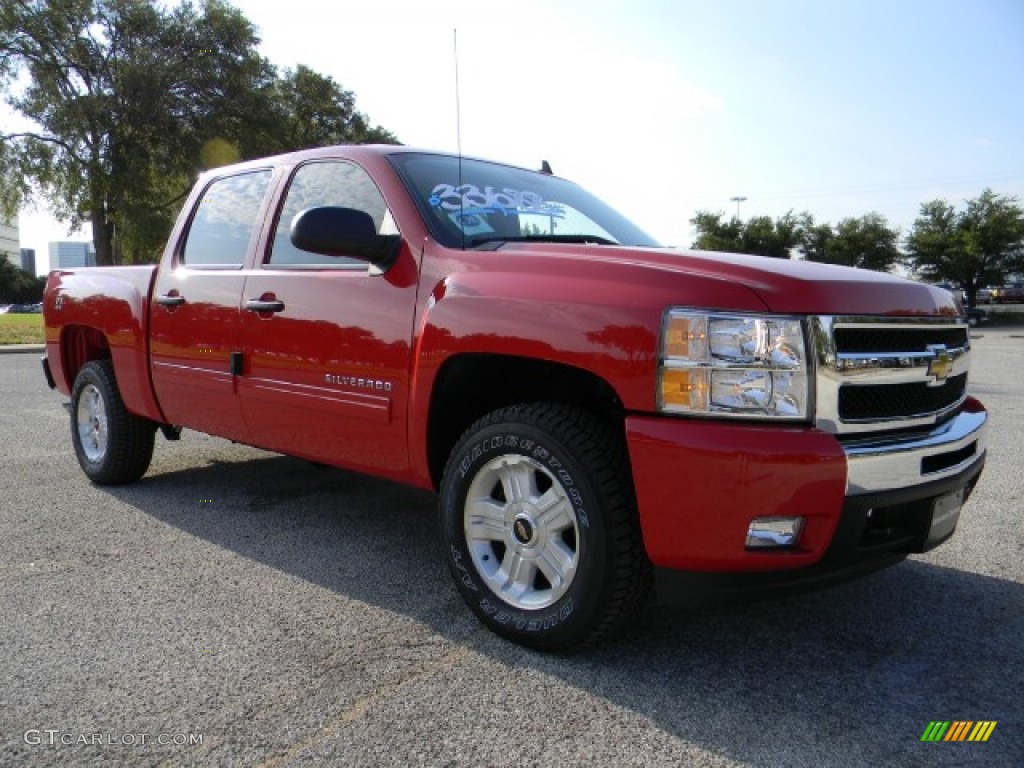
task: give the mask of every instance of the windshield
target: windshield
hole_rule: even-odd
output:
[[[435,238],[445,246],[459,248],[513,240],[537,240],[561,242],[590,242],[636,246],[658,246],[657,242],[611,208],[575,184],[550,175],[473,159],[461,159],[455,156],[412,153],[394,153],[389,158],[410,191]]]

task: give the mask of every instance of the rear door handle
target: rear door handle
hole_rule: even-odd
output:
[[[183,305],[186,301],[184,297],[175,293],[171,293],[167,294],[156,296],[156,303],[160,305],[170,307]]]
[[[283,302],[279,300],[250,299],[246,301],[245,308],[248,310],[261,313],[264,312],[279,312],[284,310],[285,306]]]

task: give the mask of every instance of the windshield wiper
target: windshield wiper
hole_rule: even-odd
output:
[[[542,242],[588,244],[613,245],[619,245],[614,241],[597,235],[581,234],[542,234],[538,235],[504,236],[497,235],[473,238],[467,240],[469,247],[476,248],[486,245],[490,245],[492,250],[499,248],[503,244],[509,242]]]

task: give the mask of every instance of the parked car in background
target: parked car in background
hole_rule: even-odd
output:
[[[1012,282],[1000,287],[992,289],[992,299],[993,303],[1001,304],[1010,303],[1020,303],[1024,302],[1024,283],[1016,282]]]
[[[986,311],[976,307],[968,307],[966,310],[966,315],[970,326],[975,327],[988,320],[988,315]]]
[[[987,304],[992,303],[992,298],[993,288],[991,287],[977,288],[975,298],[976,304]]]

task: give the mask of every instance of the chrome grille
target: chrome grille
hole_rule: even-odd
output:
[[[932,345],[942,344],[949,348],[965,347],[969,342],[967,328],[951,327],[889,329],[874,327],[865,328],[853,327],[838,327],[834,329],[835,345],[840,354],[857,353],[883,353],[924,352]]]
[[[812,320],[811,336],[816,346],[816,422],[820,428],[842,435],[931,426],[960,407],[966,396],[970,350],[969,329],[961,318],[921,318],[817,317]]]
[[[948,379],[943,387],[934,387],[924,383],[841,386],[839,392],[839,416],[842,421],[871,421],[925,415],[941,411],[959,403],[966,390],[966,373]]]

